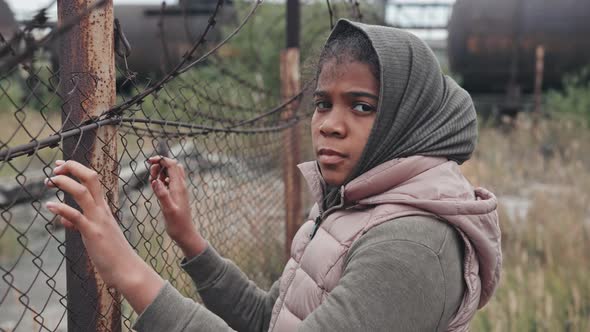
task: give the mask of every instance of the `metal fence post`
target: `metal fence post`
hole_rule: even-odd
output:
[[[71,128],[109,109],[116,101],[113,37],[114,27],[113,4],[112,0],[107,0],[106,3],[83,17],[78,24],[62,37],[59,53],[61,90],[65,102],[62,108],[62,123],[65,129]],[[79,233],[67,230],[66,235],[68,331],[121,331],[121,323],[120,296],[115,291],[108,289],[97,273],[87,255]],[[89,166],[99,172],[103,184],[106,188],[105,193],[113,212],[117,211],[118,197],[117,129],[111,125],[82,133],[78,136],[63,141],[63,159],[72,159]],[[95,1],[91,0],[58,0],[58,20],[60,24],[78,16]],[[67,203],[78,208],[72,198],[67,194],[65,198]]]
[[[541,112],[542,104],[542,92],[544,71],[545,49],[544,45],[537,45],[535,53],[535,77],[534,92],[535,106],[534,111],[536,116],[539,117]]]
[[[301,222],[301,190],[300,177],[296,166],[299,161],[300,163],[301,155],[299,142],[300,138],[300,128],[299,123],[285,130],[283,136],[284,143],[283,174],[285,187],[286,230],[286,258],[290,257],[291,242]],[[282,95],[284,99],[288,99],[292,97],[300,91],[300,56],[299,43],[300,11],[299,0],[287,0],[287,48],[281,52],[281,85]],[[294,102],[287,105],[287,110],[282,114],[284,119],[293,117],[299,104],[298,102]]]

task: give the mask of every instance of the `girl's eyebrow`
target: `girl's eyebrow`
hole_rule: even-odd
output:
[[[328,92],[322,90],[318,90],[313,93],[313,97],[325,97],[329,95]]]
[[[376,101],[379,101],[379,97],[373,94],[367,92],[357,91],[352,91],[344,93],[345,96],[350,97],[365,97],[373,99]],[[313,93],[313,97],[325,97],[330,96],[328,92],[322,90],[318,90]]]
[[[373,99],[378,102],[379,101],[379,97],[370,93],[358,91],[353,91],[349,92],[346,92],[345,94],[346,96],[355,97],[365,97]]]

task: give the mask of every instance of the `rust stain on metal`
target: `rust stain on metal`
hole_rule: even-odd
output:
[[[297,230],[303,221],[301,217],[301,186],[299,174],[296,166],[300,161],[300,155],[299,136],[300,126],[298,124],[283,131],[283,138],[285,150],[283,162],[283,177],[285,185],[286,233],[286,260],[290,255],[291,242]],[[300,91],[300,75],[299,62],[300,54],[298,48],[288,48],[281,53],[281,89],[283,99],[288,100]],[[299,102],[295,101],[286,106],[287,109],[281,114],[282,119],[285,120],[292,118],[297,110]]]
[[[61,83],[69,98],[64,108],[62,119],[69,121],[63,125],[68,128],[99,115],[110,108],[116,101],[115,88],[114,43],[114,20],[112,0],[95,10],[79,21],[79,25],[64,36],[60,50]],[[69,329],[74,330],[83,325],[86,331],[121,331],[120,295],[107,287],[96,271],[90,259],[85,255],[82,259],[74,259],[68,271],[72,268],[74,277],[68,276],[68,307],[75,311],[70,310]],[[100,175],[101,181],[105,186],[105,193],[112,211],[117,211],[118,194],[117,140],[116,127],[108,126],[99,128],[82,136],[78,143],[64,142],[64,154],[95,169]],[[78,15],[94,2],[93,0],[58,0],[58,18],[59,22]],[[70,234],[71,244],[74,248],[69,250],[75,258],[76,251],[85,250],[75,234]],[[85,264],[75,264],[83,260]]]

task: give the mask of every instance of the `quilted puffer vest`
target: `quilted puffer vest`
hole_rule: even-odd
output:
[[[496,211],[497,202],[493,194],[482,188],[474,189],[462,175],[457,164],[442,158],[416,156],[393,160],[368,171],[342,188],[341,205],[330,211],[320,211],[317,203],[313,208],[308,221],[299,229],[292,243],[291,256],[281,276],[279,297],[273,309],[269,330],[279,332],[296,331],[301,322],[323,302],[337,285],[342,274],[346,257],[351,245],[370,229],[384,222],[408,215],[430,215],[446,221],[457,229],[465,243],[464,276],[467,287],[461,305],[449,324],[447,331],[466,331],[470,320],[478,309],[487,303],[499,280],[501,264],[500,233]],[[323,182],[315,161],[298,165],[317,202],[321,202]],[[318,216],[323,220],[318,229],[315,220]]]

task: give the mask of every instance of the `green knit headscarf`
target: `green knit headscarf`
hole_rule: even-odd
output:
[[[337,22],[328,39],[328,43],[342,33],[354,28],[368,38],[379,60],[380,77],[380,90],[377,115],[367,143],[359,161],[346,183],[378,165],[393,159],[416,155],[445,157],[460,164],[469,159],[475,147],[477,139],[477,119],[473,103],[469,94],[442,72],[435,56],[428,46],[420,39],[411,33],[395,28],[364,24],[342,19]],[[324,209],[339,203],[339,188],[329,188],[324,201]]]

